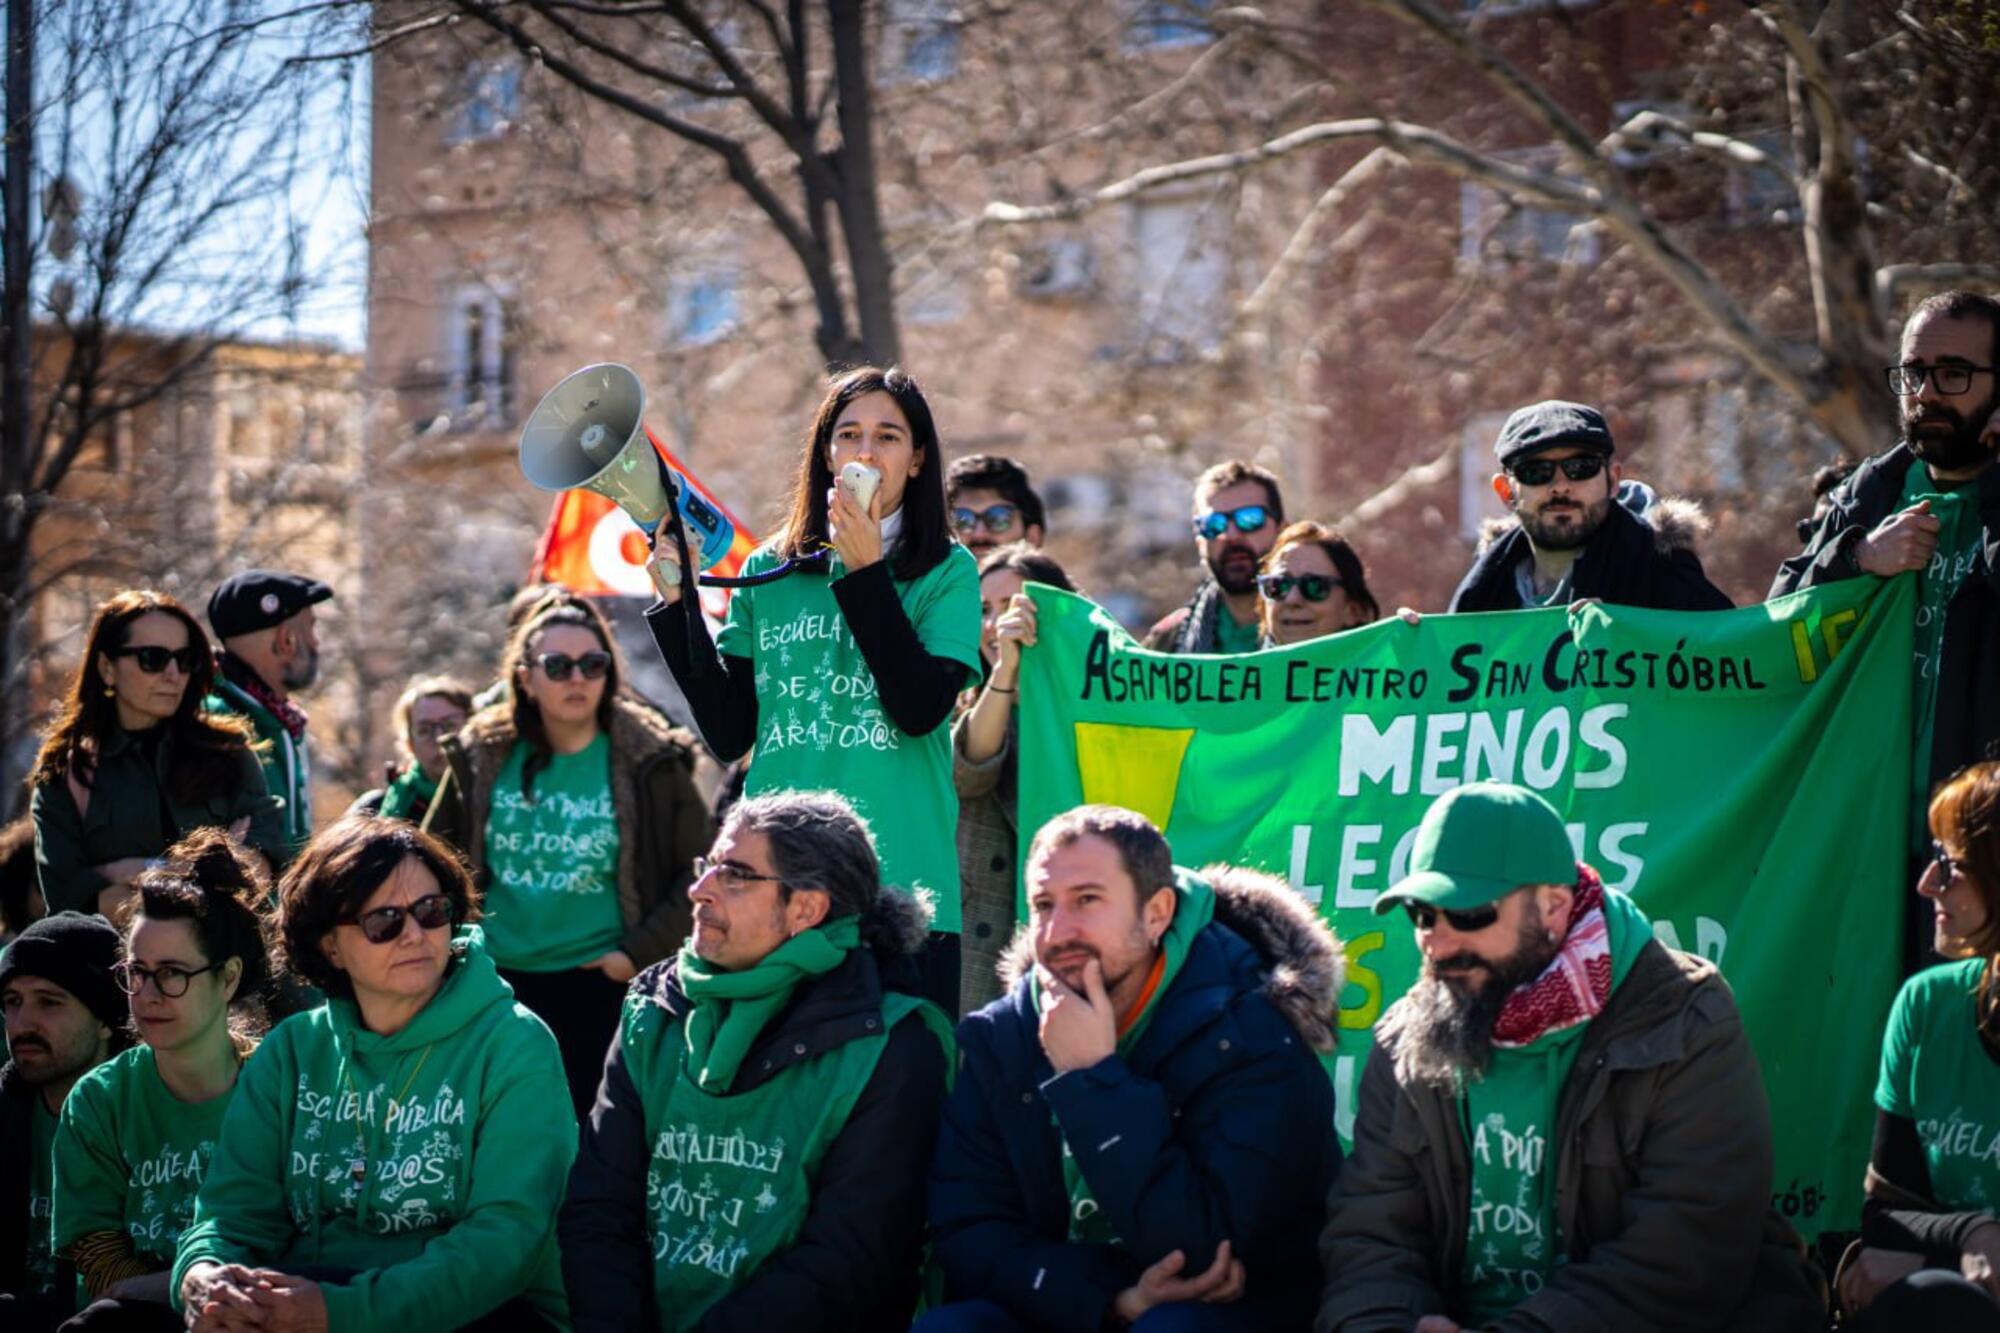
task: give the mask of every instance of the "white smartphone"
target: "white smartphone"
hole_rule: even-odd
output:
[[[879,484],[881,477],[880,472],[870,465],[853,460],[842,467],[837,482],[864,511],[868,510]]]

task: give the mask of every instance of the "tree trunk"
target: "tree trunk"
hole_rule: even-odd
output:
[[[4,248],[4,297],[0,299],[0,425],[0,791],[7,793],[0,810],[13,810],[23,769],[15,750],[23,745],[26,720],[26,683],[20,646],[30,517],[26,501],[34,452],[31,410],[32,366],[32,287],[33,75],[34,29],[31,0],[8,0],[5,72],[4,204],[0,206],[0,248]]]
[[[861,0],[829,0],[828,9],[834,56],[841,147],[836,161],[841,223],[855,293],[861,357],[875,364],[888,366],[901,358],[893,288],[893,269],[881,218],[872,136],[872,89],[868,77],[864,6]]]

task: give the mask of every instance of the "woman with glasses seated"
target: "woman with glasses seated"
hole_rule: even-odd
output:
[[[327,995],[327,1001],[276,1026],[243,1070],[174,1265],[171,1286],[192,1330],[274,1329],[371,1330],[535,1329],[567,1323],[553,1226],[578,1139],[554,1039],[545,1024],[517,1003],[485,950],[472,882],[450,849],[405,821],[349,815],[314,837],[289,869],[279,889],[278,947],[286,968]]]
[[[952,729],[953,780],[960,804],[957,841],[961,873],[962,949],[960,1012],[968,1014],[999,998],[1002,990],[996,969],[1016,927],[1017,787],[1016,717],[1021,650],[1036,642],[1037,616],[1034,602],[1022,592],[1029,580],[1074,592],[1075,586],[1056,560],[1022,542],[992,550],[979,564],[982,629],[979,649],[988,675]]]
[[[119,593],[96,609],[79,666],[41,746],[30,780],[37,869],[47,909],[120,914],[133,897],[132,880],[171,845],[203,827],[221,827],[278,865],[288,852],[278,802],[270,796],[245,723],[200,711],[214,677],[213,655],[199,626],[185,609],[165,594],[138,590]]]
[[[561,1047],[576,1113],[587,1114],[616,1025],[626,983],[642,968],[673,954],[688,934],[690,865],[713,831],[707,809],[693,782],[694,738],[620,691],[621,672],[612,634],[596,608],[578,598],[554,598],[541,605],[514,631],[503,664],[508,694],[443,742],[447,768],[423,825],[464,854],[482,895],[487,949],[519,1000],[551,1026]]]
[[[196,1193],[213,1156],[241,1067],[255,1048],[261,1014],[257,1005],[268,976],[264,913],[271,886],[261,862],[212,828],[183,840],[136,880],[137,901],[115,978],[130,997],[131,1020],[140,1043],[79,1080],[65,1103],[54,1147],[53,1246],[72,1263],[91,1303],[64,1330],[180,1329],[183,1320],[170,1306],[169,1276],[179,1235],[192,1221]]]
[[[650,569],[663,601],[646,613],[656,641],[716,758],[728,763],[753,749],[744,791],[833,790],[846,797],[876,831],[886,882],[932,895],[937,917],[924,957],[925,995],[950,1012],[958,1004],[960,905],[948,723],[960,694],[978,670],[979,599],[975,561],[952,537],[946,510],[942,445],[928,402],[916,382],[901,370],[865,367],[836,378],[819,405],[800,454],[786,527],[745,561],[746,576],[780,575],[736,591],[717,643],[691,635],[673,542],[659,542]]]
[[[1257,580],[1265,645],[1284,646],[1328,635],[1374,622],[1381,612],[1367,585],[1364,566],[1355,550],[1335,530],[1315,522],[1301,520],[1284,528],[1264,560]]]
[[[1838,1291],[1858,1330],[2000,1330],[2000,1082],[2000,764],[1988,762],[1965,768],[1938,788],[1927,810],[1936,853],[1918,881],[1917,892],[1932,905],[1935,949],[1952,961],[1920,972],[1904,983],[1888,1018],[1875,1097],[1878,1115],[1866,1186],[1860,1247],[1842,1263]]]

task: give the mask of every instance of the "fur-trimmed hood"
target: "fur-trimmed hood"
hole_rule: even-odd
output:
[[[1619,505],[1653,531],[1655,550],[1663,556],[1682,550],[1693,552],[1712,529],[1712,521],[1698,502],[1684,497],[1660,497],[1645,483],[1629,480],[1621,483],[1617,497]],[[1476,547],[1477,554],[1483,554],[1497,542],[1519,527],[1519,519],[1510,515],[1486,519],[1481,525]]]
[[[1338,998],[1344,983],[1345,954],[1331,927],[1280,878],[1247,867],[1213,864],[1194,872],[1215,894],[1214,924],[1227,927],[1253,948],[1268,968],[1262,992],[1314,1051],[1332,1050],[1337,1036]],[[1034,963],[1032,925],[1022,924],[997,964],[1002,986],[1011,991],[1030,971]]]

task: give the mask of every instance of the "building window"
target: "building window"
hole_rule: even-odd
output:
[[[1760,226],[1794,220],[1799,205],[1789,135],[1781,129],[1748,133],[1740,136],[1743,141],[1767,154],[1768,164],[1762,165],[1734,162],[1730,164],[1725,189],[1724,216],[1734,226]]]
[[[1133,213],[1133,249],[1136,267],[1135,344],[1142,359],[1168,363],[1216,347],[1226,326],[1229,270],[1228,248],[1229,222],[1222,193],[1202,197],[1150,198],[1135,205]]]
[[[515,347],[509,316],[509,302],[502,293],[487,285],[463,287],[455,295],[447,311],[447,383],[446,408],[454,429],[466,430],[506,425],[512,419]]]
[[[951,0],[891,0],[885,10],[885,57],[881,67],[891,81],[941,81],[957,74],[960,58],[960,35],[958,18]]]
[[[1461,260],[1490,266],[1527,260],[1589,265],[1597,260],[1597,234],[1580,215],[1538,207],[1511,198],[1483,184],[1468,181],[1461,184]],[[1548,147],[1496,154],[1523,167],[1544,172],[1554,170],[1558,162],[1557,150]]]
[[[720,341],[736,331],[740,323],[739,286],[735,272],[727,268],[711,268],[676,277],[670,282],[668,302],[669,334],[676,342],[686,345],[706,345]]]
[[[1212,40],[1213,31],[1207,20],[1213,5],[1211,0],[1134,0],[1128,31],[1128,44],[1137,50],[1198,45]]]
[[[515,59],[508,57],[475,62],[464,74],[448,140],[452,143],[474,142],[497,138],[505,134],[518,117],[520,106],[521,67]]]

